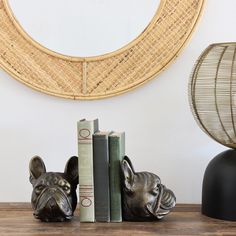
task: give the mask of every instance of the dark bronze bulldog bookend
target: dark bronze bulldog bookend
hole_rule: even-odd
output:
[[[76,207],[77,203],[77,199],[76,190],[78,183],[78,157],[71,157],[67,163],[65,169],[64,173],[47,172],[43,161],[40,157],[36,156],[30,162],[29,168],[30,172],[30,181],[33,185],[33,189],[31,201],[34,212],[35,218],[47,222],[53,222],[70,220],[73,216],[73,213]]]
[[[176,198],[173,192],[165,187],[161,182],[160,178],[156,175],[152,173],[146,172],[135,172],[129,157],[125,157],[121,163],[122,176],[123,202],[123,216],[124,220],[133,221],[150,221],[154,220],[161,219],[170,212],[171,209],[175,206],[176,202]]]

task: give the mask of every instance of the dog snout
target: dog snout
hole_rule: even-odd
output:
[[[53,187],[49,189],[50,193],[53,194],[57,192],[57,189],[54,187]]]
[[[49,208],[53,209],[53,208],[57,207],[57,204],[54,198],[51,198],[48,202],[47,204]]]
[[[161,207],[164,209],[169,210],[175,206],[176,202],[176,198],[173,192],[170,190],[166,188],[165,189],[165,190],[162,197],[161,203]]]

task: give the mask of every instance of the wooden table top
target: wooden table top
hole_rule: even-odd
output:
[[[111,223],[79,223],[78,211],[77,211],[74,218],[71,222],[63,223],[43,223],[33,218],[30,204],[26,203],[0,203],[0,236],[9,235],[29,235],[33,236],[46,235],[74,235],[97,236],[103,236],[107,235],[112,236],[126,236],[124,235],[133,236],[139,236],[178,235],[189,235],[187,236],[198,235],[211,236],[213,235],[236,236],[236,222],[223,221],[209,218],[200,214],[200,206],[196,205],[178,205],[173,212],[164,219],[160,221],[152,222],[133,222]]]

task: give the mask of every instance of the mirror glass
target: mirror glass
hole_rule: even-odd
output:
[[[126,45],[142,33],[151,21],[159,7],[161,0],[71,0],[8,0],[10,6],[16,18],[25,31],[36,41],[45,47],[56,52],[66,55],[80,57],[87,57],[101,55],[114,51]]]

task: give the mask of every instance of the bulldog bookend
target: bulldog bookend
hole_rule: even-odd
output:
[[[77,203],[76,189],[78,184],[78,157],[71,157],[66,165],[64,173],[52,172],[47,172],[43,160],[37,156],[31,159],[29,167],[30,169],[30,181],[33,185],[33,189],[31,201],[35,218],[45,222],[60,222],[72,219]],[[122,216],[123,220],[132,221],[145,221],[160,220],[169,213],[176,203],[176,198],[173,192],[164,186],[158,176],[149,172],[135,172],[132,164],[129,158],[125,156],[118,167],[121,171],[121,191],[123,196],[122,203]]]
[[[72,219],[74,210],[75,210],[77,203],[77,199],[76,190],[78,183],[78,158],[74,156],[70,158],[66,165],[64,173],[52,172],[46,172],[46,168],[43,161],[40,157],[36,156],[31,159],[29,167],[30,173],[30,181],[33,185],[33,189],[31,201],[34,212],[35,218],[47,222],[57,222],[64,221]]]
[[[173,192],[165,187],[161,182],[160,178],[156,175],[152,173],[148,172],[135,172],[132,164],[129,158],[125,156],[121,164],[122,173],[123,177],[122,185],[123,193],[123,219],[130,221],[149,221],[161,219],[170,212],[171,209],[175,206],[176,202],[176,198]]]

